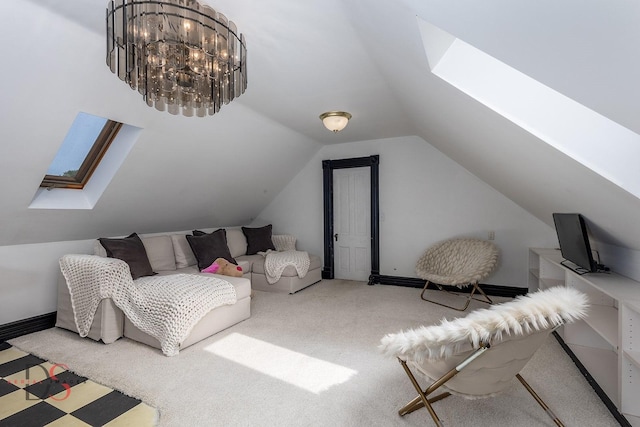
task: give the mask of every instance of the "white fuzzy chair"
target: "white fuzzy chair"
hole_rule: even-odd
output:
[[[459,238],[442,241],[430,247],[418,261],[416,267],[416,274],[426,282],[421,295],[423,300],[460,311],[465,311],[477,290],[485,299],[480,301],[492,303],[491,299],[486,295],[478,285],[479,281],[490,275],[497,266],[499,253],[497,246],[490,242],[478,239],[465,239]],[[472,286],[472,290],[466,299],[466,303],[461,309],[432,300],[426,299],[424,295],[430,283],[436,285],[441,291],[445,290],[441,285],[448,285],[460,288]]]
[[[398,411],[401,417],[422,407],[427,408],[437,426],[442,425],[432,406],[434,402],[454,394],[469,398],[491,397],[507,389],[516,377],[550,416],[559,427],[563,425],[548,407],[519,374],[526,364],[552,331],[565,322],[571,322],[586,316],[588,301],[586,295],[572,288],[556,287],[539,291],[506,303],[493,305],[488,309],[482,309],[471,312],[465,317],[449,321],[443,320],[437,325],[421,327],[387,335],[381,341],[380,349],[385,355],[397,357],[419,395]],[[412,369],[432,383],[428,388],[422,389],[415,378]],[[437,389],[445,392],[429,398]]]

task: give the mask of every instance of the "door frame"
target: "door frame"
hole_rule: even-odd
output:
[[[338,169],[365,167],[370,167],[370,181],[371,203],[370,209],[371,229],[371,271],[368,282],[371,286],[379,275],[379,258],[380,254],[379,247],[379,155],[364,157],[322,161],[323,175],[323,200],[324,222],[324,263],[322,274],[322,279],[334,279],[334,245],[332,237],[334,233],[333,192],[333,170]]]

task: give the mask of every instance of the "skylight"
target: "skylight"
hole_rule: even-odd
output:
[[[80,112],[75,119],[54,160],[47,171],[47,175],[62,176],[75,176],[80,167],[107,121],[107,119]]]
[[[92,209],[95,205],[122,164],[141,133],[141,129],[130,125],[80,112],[76,117],[29,206],[32,209]]]
[[[640,155],[640,136],[626,128],[556,91],[489,55],[419,18],[418,23],[431,72],[555,148],[574,159],[640,199],[640,175],[635,164]]]
[[[50,187],[82,189],[89,179],[123,124],[100,117],[81,112],[76,117],[42,182],[40,187]]]

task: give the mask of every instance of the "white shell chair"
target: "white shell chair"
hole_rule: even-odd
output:
[[[439,325],[421,327],[387,335],[381,341],[380,350],[387,355],[397,357],[419,395],[398,411],[401,416],[426,406],[437,427],[443,425],[431,404],[452,394],[474,399],[494,396],[510,387],[515,376],[558,426],[564,426],[561,422],[519,373],[552,331],[565,322],[571,322],[586,316],[588,301],[586,295],[574,289],[559,286],[520,297],[513,301],[470,312],[467,316],[449,321],[443,319]],[[413,372],[423,375],[431,384],[425,389],[421,388]],[[437,390],[443,393],[430,397]]]
[[[472,298],[484,302],[492,303],[491,299],[486,295],[478,285],[479,281],[489,276],[497,266],[499,253],[497,246],[487,240],[458,238],[443,241],[431,246],[418,261],[416,267],[416,275],[426,281],[421,296],[423,300],[463,312],[469,305]],[[461,308],[451,306],[432,300],[426,299],[424,295],[430,283],[442,291],[446,290],[441,285],[448,285],[460,288],[472,286],[472,290],[468,296],[465,305]],[[483,300],[472,297],[477,292],[483,295]]]

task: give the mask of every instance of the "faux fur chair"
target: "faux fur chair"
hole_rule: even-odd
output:
[[[466,310],[475,293],[479,292],[484,298],[483,302],[492,303],[491,299],[486,295],[478,285],[479,281],[489,276],[497,266],[499,253],[497,246],[490,242],[478,239],[463,239],[459,238],[446,240],[431,246],[418,261],[416,267],[416,274],[426,282],[421,295],[423,300],[460,311]],[[461,308],[451,306],[432,300],[426,299],[424,295],[430,283],[434,284],[443,292],[444,288],[440,285],[448,285],[460,288],[472,286],[471,291],[466,300],[466,304]]]
[[[469,398],[490,397],[504,391],[512,385],[514,376],[518,379],[558,426],[563,425],[519,373],[552,331],[563,323],[583,318],[589,305],[586,295],[572,288],[555,287],[543,291],[539,291],[506,303],[493,305],[488,309],[482,309],[471,312],[465,317],[448,321],[443,319],[438,325],[416,328],[385,336],[381,341],[380,349],[384,354],[397,357],[419,395],[398,411],[401,417],[422,407],[427,408],[436,425],[442,425],[432,406],[434,402],[454,394]],[[431,384],[425,389],[421,388],[413,372],[423,375]],[[445,392],[430,397],[437,390]]]

